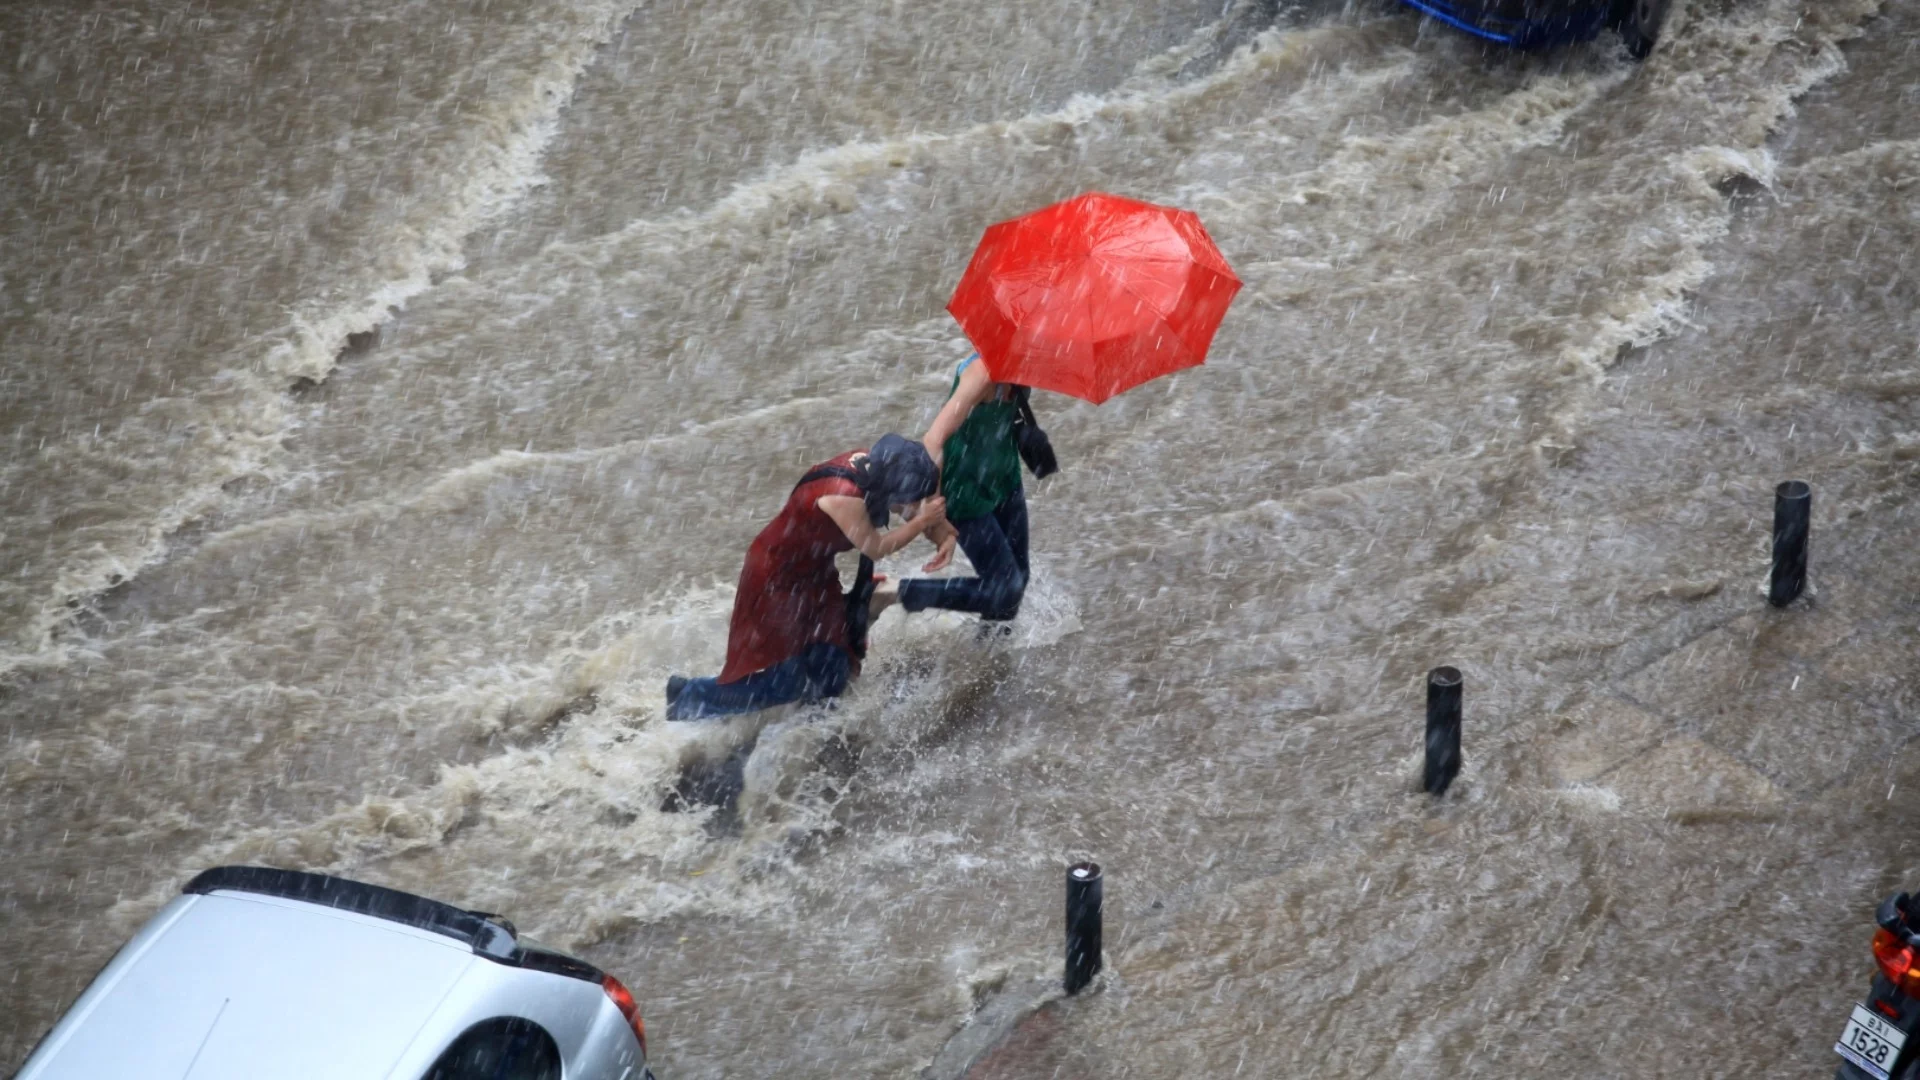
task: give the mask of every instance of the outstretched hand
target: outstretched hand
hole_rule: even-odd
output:
[[[923,566],[923,572],[932,573],[942,570],[950,564],[957,544],[957,532],[948,526],[936,539],[937,549],[935,556]]]

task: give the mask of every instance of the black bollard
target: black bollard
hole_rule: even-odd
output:
[[[1811,487],[1805,481],[1788,481],[1777,486],[1774,513],[1773,540],[1773,557],[1768,596],[1769,603],[1776,607],[1785,607],[1802,593],[1807,574],[1811,516]]]
[[[1064,988],[1067,995],[1075,994],[1085,987],[1102,967],[1102,915],[1103,884],[1099,865],[1091,862],[1076,863],[1068,869],[1066,895],[1066,954]]]
[[[1443,795],[1461,768],[1462,676],[1458,668],[1438,667],[1430,671],[1428,677],[1426,743],[1423,787],[1426,792],[1436,796]]]

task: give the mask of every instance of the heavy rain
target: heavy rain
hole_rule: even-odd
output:
[[[1831,1075],[1834,1040],[1874,977],[1874,906],[1918,883],[1920,527],[1920,5],[1911,0],[1676,0],[1653,54],[1635,63],[1614,34],[1533,51],[1494,45],[1391,0],[991,0],[978,4],[797,0],[16,0],[0,14],[0,957],[0,1074],[17,1069],[115,951],[202,869],[240,863],[336,874],[491,912],[623,979],[639,1000],[658,1077],[1118,1078]],[[1016,620],[890,609],[874,620],[864,670],[841,699],[685,724],[666,720],[665,680],[721,671],[743,553],[809,467],[888,432],[924,432],[974,346],[945,307],[987,227],[1086,192],[1108,192],[1193,212],[1243,283],[1204,361],[1097,404],[1035,392],[1061,471],[1026,483],[1032,567]],[[1105,867],[1105,965],[1088,990],[1061,994],[1063,874],[1080,859]],[[1463,765],[1443,797],[1421,791],[1429,669],[1463,673]],[[1767,603],[1776,485],[1812,488],[1810,574],[1792,604]],[[919,575],[924,543],[880,561],[890,578]]]

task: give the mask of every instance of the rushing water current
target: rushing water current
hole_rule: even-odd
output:
[[[917,1076],[978,1010],[1059,969],[1062,867],[1087,856],[1106,865],[1108,971],[1093,994],[1045,1007],[976,1077],[1816,1076],[1873,966],[1865,943],[1875,900],[1919,879],[1920,665],[1920,1],[1679,0],[1660,49],[1634,66],[1611,39],[1536,55],[1492,49],[1383,0],[997,0],[947,4],[893,0],[19,0],[0,6],[0,981],[0,1072],[11,1070],[123,938],[199,868],[244,860],[351,875],[498,912],[622,975],[642,1000],[662,1078]],[[986,225],[1092,188],[1194,209],[1246,283],[1205,364],[1098,406],[1038,397],[1065,471],[1031,487],[1035,577],[1011,637],[985,638],[963,617],[884,615],[865,676],[835,710],[781,710],[729,724],[666,725],[663,678],[717,670],[742,552],[804,467],[890,431],[923,431],[968,345],[942,307]],[[1783,612],[1762,602],[1773,485],[1794,476],[1815,486],[1814,596]],[[1445,801],[1418,795],[1423,672],[1442,663],[1466,672],[1466,770]]]

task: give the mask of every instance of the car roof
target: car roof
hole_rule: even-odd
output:
[[[444,933],[373,915],[270,895],[218,891],[178,898],[135,937],[56,1028],[21,1080],[126,1077],[220,1080],[261,1077],[362,1078],[386,1076],[452,990],[477,966],[492,967],[471,946]]]
[[[240,892],[279,897],[372,916],[453,937],[478,952],[500,959],[510,959],[516,946],[516,930],[504,917],[467,910],[398,890],[328,875],[257,866],[220,866],[199,873],[183,889],[184,893]]]

